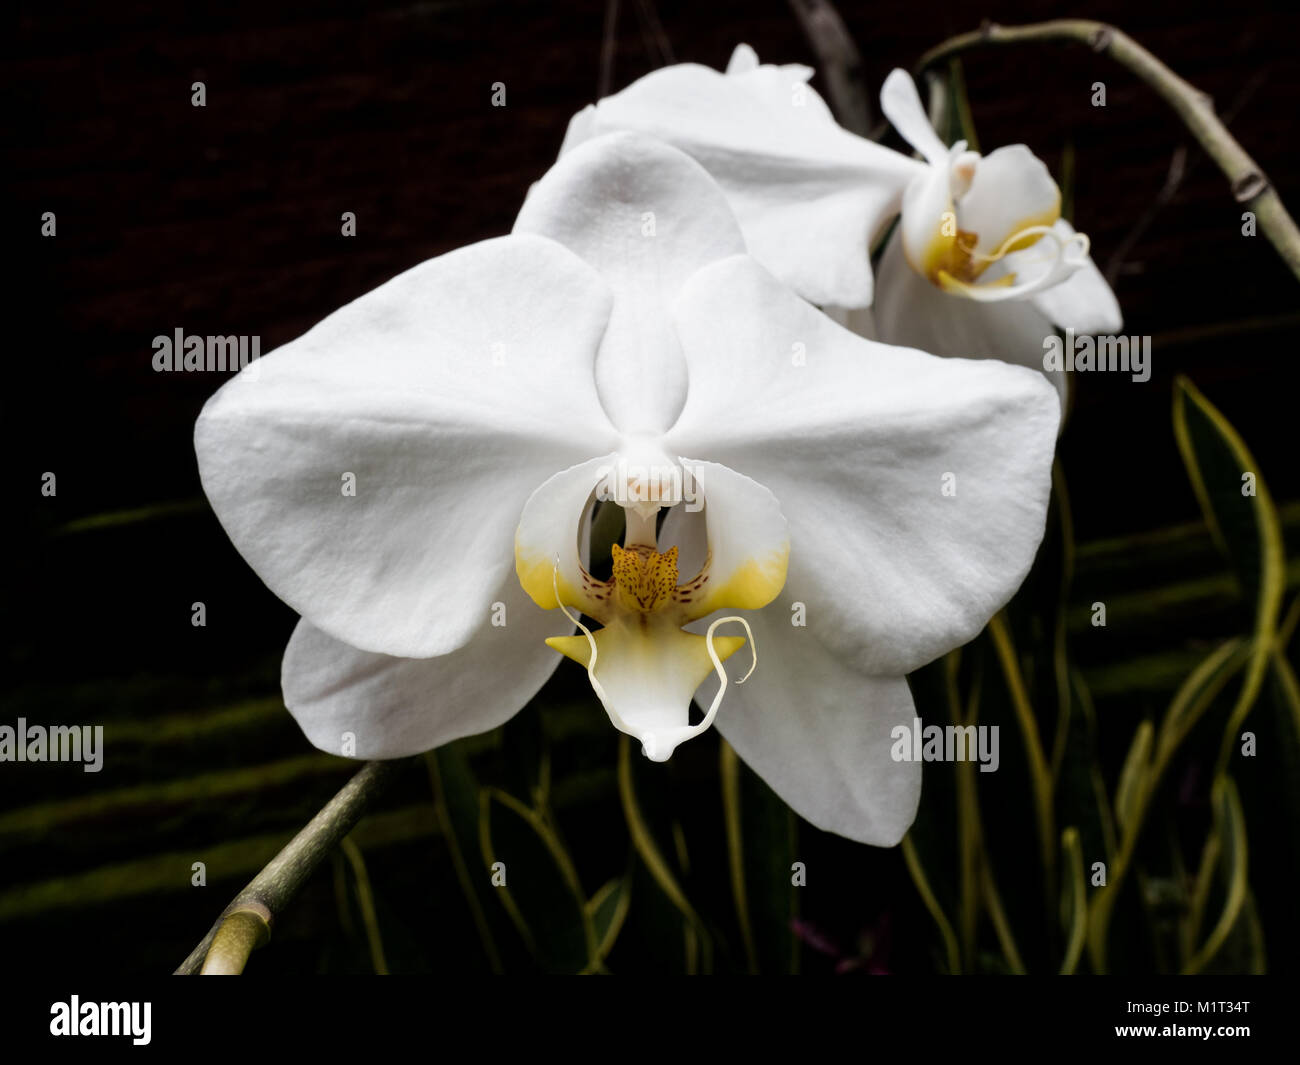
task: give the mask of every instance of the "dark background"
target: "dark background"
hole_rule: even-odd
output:
[[[348,775],[347,764],[313,753],[278,703],[278,658],[295,619],[252,575],[216,525],[199,492],[191,436],[195,415],[222,375],[153,372],[151,338],[162,333],[260,334],[264,353],[299,334],[332,310],[423,259],[508,230],[528,186],[554,161],[568,118],[597,94],[605,3],[467,2],[399,4],[17,5],[4,22],[5,210],[9,220],[9,338],[2,409],[11,543],[3,611],[4,716],[106,724],[111,756],[98,777],[67,766],[0,766],[0,925],[0,934],[34,966],[58,968],[73,950],[79,966],[164,972],[179,962],[231,894]],[[1024,141],[1059,175],[1067,143],[1074,154],[1073,217],[1103,269],[1113,266],[1127,333],[1152,335],[1153,376],[1145,385],[1111,374],[1081,380],[1061,448],[1079,541],[1104,554],[1106,539],[1196,520],[1169,423],[1172,378],[1183,372],[1242,430],[1279,502],[1300,499],[1293,433],[1300,316],[1296,284],[1263,236],[1246,239],[1226,182],[1154,94],[1118,65],[1081,47],[1044,45],[971,54],[964,67],[982,148]],[[1293,211],[1300,202],[1298,16],[1251,5],[1087,3],[1067,14],[1112,21],[1209,94]],[[889,70],[987,17],[1011,25],[1068,13],[1038,3],[889,2],[839,5],[864,57],[873,95]],[[675,59],[723,67],[736,42],[750,42],[765,62],[815,62],[784,0],[660,1],[656,8]],[[391,802],[396,819],[374,836],[380,857],[437,885],[440,869],[417,772]],[[894,865],[869,893],[850,872],[839,892],[809,897],[814,918],[851,936],[907,889]],[[309,970],[326,964],[305,937],[331,918],[329,888],[303,897],[302,939],[259,955],[257,964]],[[625,0],[616,28],[615,89],[658,65],[631,0]],[[1156,649],[1118,632],[1089,665]],[[1186,174],[1166,203],[1158,204],[1176,149],[1188,145]],[[1190,627],[1162,634],[1168,646],[1214,634],[1193,612]],[[430,954],[455,969],[463,929]],[[209,860],[209,888],[189,888],[189,861]],[[929,935],[914,905],[894,915],[896,926]],[[595,788],[609,785],[604,749],[593,755]],[[58,237],[40,237],[41,212],[57,213]],[[208,627],[190,626],[190,603],[207,603]],[[357,213],[357,237],[340,236],[341,212]],[[191,107],[191,82],[207,84],[207,107]],[[1092,83],[1106,82],[1108,107],[1091,107]],[[508,107],[489,106],[495,81],[507,84]],[[44,471],[58,475],[56,498],[39,495]],[[1141,594],[1128,572],[1117,592]],[[419,921],[393,900],[396,921]]]

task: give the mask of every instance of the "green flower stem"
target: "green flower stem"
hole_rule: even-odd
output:
[[[744,847],[742,831],[742,806],[740,792],[740,762],[734,750],[723,738],[720,742],[720,775],[722,786],[722,798],[732,890],[737,920],[741,930],[749,973],[755,974],[759,972],[757,953],[750,914],[745,880]]]
[[[350,866],[354,876],[357,901],[360,909],[373,968],[376,975],[389,975],[368,873],[361,850],[349,835],[340,840],[340,849]]]
[[[951,38],[925,53],[916,66],[919,72],[975,48],[1046,42],[1082,43],[1126,67],[1154,90],[1168,103],[1228,179],[1236,202],[1255,215],[1260,230],[1266,235],[1291,271],[1300,279],[1300,231],[1261,169],[1216,116],[1211,98],[1174,73],[1170,68],[1127,35],[1110,25],[1090,20],[1062,19],[1010,28],[987,22],[978,30]]]
[[[1069,937],[1064,957],[1059,970],[1060,975],[1075,974],[1086,940],[1087,908],[1087,891],[1083,869],[1083,859],[1079,831],[1074,827],[1069,827],[1062,833],[1062,850],[1065,857],[1066,873],[1071,889],[1068,917]]]
[[[704,974],[712,973],[712,941],[706,926],[687,898],[654,839],[640,806],[635,787],[630,738],[620,732],[618,762],[618,786],[625,819],[634,848],[647,870],[663,892],[684,917],[689,933],[687,940],[687,970],[694,975],[692,936],[697,942]]]
[[[1013,934],[989,866],[985,864],[980,867],[981,885],[988,913],[1011,973],[1015,975],[1026,975],[1027,971],[1016,946]]]
[[[478,894],[457,833],[436,751],[428,751],[424,757],[434,798],[435,814],[446,844],[452,865],[486,956],[490,971],[495,975],[503,975],[504,969],[491,927]]]
[[[1037,724],[1018,662],[1009,626],[1004,612],[996,615],[990,620],[987,630],[993,642],[1023,738],[1030,772],[1040,849],[1045,871],[1045,896],[1048,913],[1057,901],[1056,856],[1056,834],[1054,804],[1054,783]]]
[[[368,762],[226,907],[206,936],[176,970],[175,975],[214,974],[236,974],[241,972],[251,950],[268,940],[276,916],[281,913],[328,854],[351,831],[402,762]]]
[[[976,954],[976,938],[981,894],[978,872],[982,859],[983,842],[974,762],[962,761],[955,765],[956,780],[959,853],[959,890],[958,927],[961,952],[967,970],[974,970]],[[951,719],[957,728],[977,724],[980,683],[978,679],[971,686],[969,713],[963,713],[958,685],[958,674],[961,654],[959,649],[946,656],[944,661],[945,685]]]
[[[902,839],[900,848],[908,871],[923,902],[936,924],[944,942],[949,975],[960,975],[962,971],[961,956],[957,938],[949,921],[930,885],[915,845],[908,834]]]

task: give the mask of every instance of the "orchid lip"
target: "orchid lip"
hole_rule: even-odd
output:
[[[643,754],[651,761],[666,762],[679,744],[703,733],[712,725],[727,689],[729,679],[721,661],[737,649],[734,645],[723,656],[719,656],[715,643],[714,631],[722,624],[737,623],[744,627],[751,649],[752,660],[749,670],[736,682],[742,685],[752,674],[757,665],[757,650],[752,631],[747,620],[737,614],[716,619],[710,625],[704,637],[706,652],[719,678],[719,688],[702,720],[696,724],[673,724],[647,728],[624,717],[617,708],[598,676],[599,644],[594,634],[569,608],[560,597],[558,584],[559,562],[557,557],[553,573],[553,581],[559,607],[566,617],[581,630],[590,652],[586,665],[589,682],[614,726],[641,742]],[[670,713],[678,708],[669,706],[662,708]]]
[[[1086,264],[1091,242],[1086,234],[1076,232],[1066,240],[1050,225],[1027,226],[1009,236],[997,250],[990,254],[970,253],[972,258],[981,261],[981,269],[999,261],[1031,237],[1030,244],[1041,246],[1041,238],[1046,237],[1055,245],[1054,253],[1044,261],[1045,268],[1029,280],[1017,281],[1017,274],[1011,273],[990,282],[968,283],[940,269],[934,282],[945,291],[981,302],[996,302],[1023,298],[1059,283],[1064,277]]]
[[[591,685],[615,727],[640,739],[648,758],[667,758],[679,744],[709,728],[718,712],[715,705],[699,725],[691,725],[691,708],[697,689],[722,669],[722,662],[746,644],[745,637],[717,634],[717,616],[764,607],[781,591],[787,576],[789,544],[787,524],[775,496],[765,487],[722,465],[679,457],[669,464],[648,447],[618,453],[588,461],[553,476],[535,491],[523,510],[516,536],[516,570],[524,590],[544,609],[559,609],[579,633],[550,637],[547,645],[586,668]],[[611,574],[604,580],[594,577],[580,550],[582,528],[595,498],[617,494],[610,489],[622,485],[634,496],[622,504],[626,524],[621,544],[610,544]],[[633,458],[645,459],[641,466],[665,474],[660,478],[627,477]],[[709,620],[707,633],[686,628]]]

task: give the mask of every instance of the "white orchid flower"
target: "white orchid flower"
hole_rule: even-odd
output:
[[[698,64],[677,64],[652,72],[621,91],[585,108],[572,118],[561,153],[595,136],[621,130],[641,132],[676,146],[700,162],[722,188],[741,227],[751,254],[777,277],[811,302],[822,306],[865,307],[873,300],[870,250],[891,219],[898,214],[904,189],[927,168],[915,160],[840,128],[824,101],[807,83],[815,71],[805,65],[760,65],[753,49],[743,43],[735,49],[725,74]]]
[[[285,703],[316,747],[367,759],[413,754],[502,724],[534,696],[565,653],[586,667],[611,721],[659,759],[712,720],[743,759],[812,824],[870,844],[895,844],[915,816],[921,767],[891,760],[891,729],[914,718],[904,674],[974,636],[1023,580],[1043,531],[1059,403],[1040,375],[992,361],[941,359],[864,340],[841,328],[779,283],[751,257],[722,192],[699,165],[672,147],[630,134],[601,137],[567,154],[535,187],[510,234],[420,264],[343,308],[226,385],[206,404],[195,430],[203,488],[235,545],[272,590],[302,615],[282,663]],[[592,499],[603,493],[625,507],[628,531],[609,582],[596,581],[584,559]],[[745,687],[725,686],[722,660],[745,642],[710,631],[735,610],[747,610],[759,667]],[[574,634],[579,611],[601,626]],[[707,711],[691,725],[692,695]]]
[[[901,220],[880,261],[873,312],[874,336],[890,343],[913,345],[940,355],[985,355],[1043,368],[1044,339],[1058,326],[1080,333],[1115,333],[1123,326],[1117,300],[1088,255],[1088,239],[1060,217],[1060,192],[1044,164],[1024,145],[1003,146],[983,157],[967,150],[964,140],[946,148],[930,125],[911,76],[896,68],[885,81],[881,96],[882,109],[896,129],[929,163],[924,172],[913,179],[905,192]],[[1064,395],[1065,372],[1048,374]]]

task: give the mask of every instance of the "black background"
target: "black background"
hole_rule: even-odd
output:
[[[279,655],[294,621],[237,556],[201,500],[190,434],[218,375],[153,372],[151,338],[173,332],[261,335],[263,353],[296,336],[332,310],[425,258],[508,231],[526,189],[555,158],[568,118],[596,95],[605,3],[456,3],[20,4],[6,16],[0,78],[5,98],[4,168],[9,322],[2,401],[9,550],[3,613],[5,721],[20,713],[60,721],[132,722],[275,695]],[[1128,334],[1152,335],[1153,378],[1141,385],[1115,374],[1082,380],[1061,446],[1080,542],[1165,526],[1196,518],[1169,424],[1172,377],[1185,372],[1243,432],[1278,500],[1300,497],[1294,433],[1300,307],[1296,284],[1263,236],[1246,239],[1226,182],[1151,91],[1120,67],[1084,48],[1048,45],[971,54],[965,69],[982,147],[1024,141],[1058,174],[1067,141],[1075,153],[1074,219],[1105,269],[1161,195],[1175,149],[1190,144],[1186,177],[1126,250],[1115,282]],[[1231,128],[1294,209],[1300,202],[1298,16],[1251,5],[1086,3],[1069,14],[1114,21],[1232,113]],[[16,835],[0,854],[0,892],[120,865],[150,854],[292,829],[347,777],[344,765],[221,796],[149,794],[126,815],[87,816],[55,834]],[[40,968],[76,963],[101,971],[164,971],[179,961],[247,873],[232,872],[205,893],[146,894],[127,904],[67,903],[18,920],[17,948]],[[4,811],[125,786],[145,786],[310,753],[284,712],[250,729],[131,747],[99,777],[58,766],[0,767]],[[740,40],[771,62],[815,62],[796,20],[783,0],[660,1],[657,9],[675,58],[721,68]],[[991,19],[1012,25],[1065,13],[1039,3],[888,3],[841,4],[873,85],[945,37]],[[615,89],[657,65],[626,1],[616,30]],[[162,505],[172,508],[150,520],[84,530],[75,523],[94,515]],[[207,603],[208,628],[190,626],[190,603]],[[141,918],[152,923],[147,947],[125,930]],[[43,211],[57,213],[58,237],[39,235]],[[490,107],[492,82],[507,84],[508,107]],[[357,237],[340,236],[341,212],[357,213]],[[207,107],[191,107],[191,82],[206,83]],[[1093,82],[1107,83],[1107,107],[1090,106]],[[40,496],[43,472],[57,473],[57,497]]]

